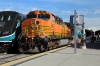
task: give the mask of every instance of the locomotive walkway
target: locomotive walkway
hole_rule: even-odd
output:
[[[77,52],[75,55],[73,46],[69,47],[65,47],[61,50],[53,52],[48,53],[43,55],[40,57],[36,58],[32,58],[26,61],[19,63],[17,63],[11,66],[100,66],[100,43],[87,43],[86,46],[87,44],[87,49],[82,49],[78,47],[77,48],[76,52]]]

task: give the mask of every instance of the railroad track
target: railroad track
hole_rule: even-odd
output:
[[[31,54],[8,54],[0,53],[0,65],[4,64],[5,63],[13,61],[24,58],[34,55],[35,55],[35,53]],[[60,50],[60,48],[56,48],[59,50],[54,49],[49,51],[47,51],[47,53],[50,52],[54,52]],[[37,53],[36,52],[36,54],[37,54]]]
[[[33,55],[34,54],[0,54],[0,65],[5,63],[9,62],[23,58]]]

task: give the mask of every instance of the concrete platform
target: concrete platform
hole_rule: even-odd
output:
[[[74,54],[74,48],[72,47],[67,48],[67,46],[65,49],[55,52],[51,53],[53,52],[43,55],[45,56],[37,57],[39,58],[34,58],[24,62],[18,63],[11,66],[100,66],[100,50],[96,49],[83,49],[77,48],[76,52],[78,53]]]
[[[57,49],[42,53],[38,54],[28,57],[17,60],[10,62],[0,65],[1,66],[100,66],[100,43],[96,42],[94,43],[86,43],[86,49],[81,49],[80,46],[82,45],[78,44],[77,46],[76,53],[74,53],[74,45],[72,45],[69,47],[66,46],[66,47],[59,48]]]

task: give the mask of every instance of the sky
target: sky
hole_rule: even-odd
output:
[[[94,27],[100,27],[100,0],[0,0],[0,11],[16,11],[21,13],[26,14],[30,11],[37,10],[46,10],[62,18],[64,20],[62,21],[69,22],[70,20],[70,15],[74,15],[74,10],[76,10],[77,14],[82,15],[84,15],[85,28]]]

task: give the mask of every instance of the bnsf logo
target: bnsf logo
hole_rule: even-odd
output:
[[[25,28],[24,26],[22,30],[37,30],[37,27],[30,26],[26,26]]]
[[[29,25],[28,30],[37,30],[37,27],[34,27],[30,26]]]

